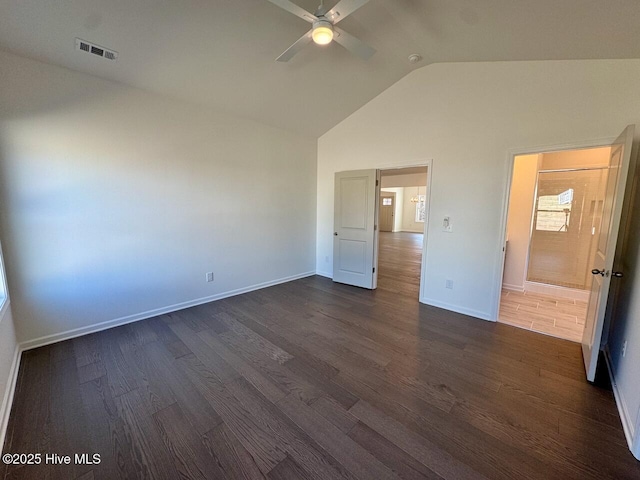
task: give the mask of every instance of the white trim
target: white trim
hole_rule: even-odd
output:
[[[9,309],[10,301],[9,297],[6,294],[1,301],[2,301],[1,305],[0,306],[0,323],[2,322],[4,318],[6,313]]]
[[[2,276],[0,276],[0,281],[4,280],[4,292],[2,292],[2,285],[0,285],[0,292],[2,295],[0,298],[0,324],[3,320],[7,311],[8,311],[10,303],[10,299],[7,286],[6,279],[4,276],[4,269],[3,265],[0,260],[0,268],[2,268]]]
[[[0,450],[3,447],[7,431],[12,404],[16,386],[22,350],[18,343],[15,348],[12,364],[9,373],[9,375],[3,398],[2,404],[0,408]]]
[[[4,444],[12,404],[15,391],[21,356],[22,352],[66,340],[130,323],[217,300],[234,296],[315,275],[317,272],[311,271],[225,292],[218,294],[155,309],[99,323],[33,339],[16,345],[14,356],[0,412],[0,449]]]
[[[331,279],[333,278],[331,273],[322,271],[316,271],[315,274],[317,275]]]
[[[563,144],[536,146],[507,149],[505,166],[506,180],[503,192],[503,198],[501,214],[500,235],[500,240],[496,250],[496,259],[494,273],[494,297],[491,315],[491,319],[495,321],[498,320],[505,259],[504,249],[506,242],[506,233],[510,195],[513,173],[515,157],[520,155],[537,154],[568,150],[587,149],[609,146],[617,139],[614,137],[607,137],[605,138],[572,142]]]
[[[502,288],[507,290],[521,292],[521,293],[525,291],[524,287],[521,285],[515,285],[503,283],[502,286]]]
[[[95,324],[41,337],[24,342],[20,344],[22,351],[29,350],[35,348],[81,336],[160,315],[225,298],[242,294],[299,279],[315,275],[316,272],[312,271],[261,283],[201,298],[171,305],[155,309],[102,322]]]
[[[3,321],[5,314],[8,310],[9,305],[10,303],[8,295],[4,294],[0,299],[0,323]]]
[[[633,444],[631,448],[632,453],[636,459],[640,461],[640,410],[638,413],[638,421],[636,427],[636,437]]]
[[[426,297],[426,286],[427,278],[426,274],[427,266],[427,251],[429,226],[431,221],[431,203],[432,181],[434,174],[433,163],[434,163],[433,159],[426,160],[427,172],[427,182],[425,194],[425,221],[423,227],[423,245],[421,263],[419,294],[419,303],[426,303],[422,300]]]
[[[608,346],[606,345],[604,350],[606,363],[611,382],[616,403],[619,413],[625,436],[629,447],[636,459],[640,460],[640,443],[634,438],[635,428],[631,421],[628,409],[626,403],[622,394],[618,387],[613,370],[611,356]],[[634,446],[634,440],[636,444]]]
[[[10,301],[7,278],[6,277],[6,269],[5,267],[2,249],[2,245],[0,243],[0,294],[2,294],[2,298],[0,300],[0,322],[2,322],[9,305]],[[0,448],[2,448],[1,445],[0,443]]]
[[[492,319],[489,313],[471,309],[466,308],[444,302],[439,301],[421,296],[420,303],[444,309],[469,316],[488,321],[495,322],[496,320]]]

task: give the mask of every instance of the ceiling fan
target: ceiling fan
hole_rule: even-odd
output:
[[[317,44],[324,45],[334,40],[354,55],[367,60],[377,51],[335,25],[342,20],[369,1],[370,0],[341,0],[331,9],[327,11],[322,0],[314,15],[288,0],[268,0],[272,3],[312,24],[312,29],[301,37],[275,60],[285,62],[289,60],[312,40]]]

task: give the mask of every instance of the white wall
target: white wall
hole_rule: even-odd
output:
[[[594,140],[618,135],[628,123],[640,123],[640,60],[603,60],[599,61],[565,61],[433,64],[411,73],[321,137],[318,143],[317,269],[331,273],[331,266],[324,258],[332,258],[333,177],[336,171],[372,168],[386,168],[420,163],[423,159],[433,159],[430,217],[425,263],[427,273],[421,297],[429,303],[495,320],[502,254],[503,221],[510,150]],[[444,233],[440,227],[443,216],[451,216],[453,233]],[[454,289],[445,289],[445,275],[454,280]]]
[[[419,187],[397,187],[393,188],[382,188],[381,191],[392,192],[396,193],[396,201],[394,211],[394,223],[393,232],[406,232],[423,233],[424,229],[424,223],[416,222],[415,217],[416,204],[411,202],[411,197],[418,195]],[[425,187],[421,187],[420,191],[423,195],[426,189]]]
[[[505,259],[503,282],[503,287],[518,290],[523,290],[525,280],[531,228],[531,221],[536,185],[539,155],[524,155],[515,157],[514,164],[512,182],[510,190],[507,224],[507,236],[508,242]]]
[[[572,150],[543,153],[540,159],[540,170],[570,169],[608,167],[611,147],[607,146],[606,147]]]
[[[71,71],[0,52],[0,215],[12,306],[20,341],[26,341],[117,319],[131,319],[163,309],[314,271],[317,142],[310,138]],[[205,283],[206,271],[214,271],[215,283]]]
[[[395,231],[416,232],[421,234],[424,230],[424,223],[415,222],[415,204],[410,201],[412,196],[418,195],[418,186],[421,186],[420,191],[423,195],[426,191],[427,179],[427,167],[424,167],[424,173],[385,175],[385,171],[381,172],[381,187],[388,190],[388,187],[395,187],[392,189],[401,192],[400,196],[397,195],[396,202]]]
[[[392,187],[403,187],[420,186],[425,187],[427,183],[427,172],[426,174],[427,167],[424,167],[425,173],[402,174],[396,175],[386,175],[381,171],[381,188]]]

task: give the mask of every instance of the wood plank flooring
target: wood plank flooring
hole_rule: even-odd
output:
[[[500,305],[499,321],[505,323],[537,332],[576,342],[581,342],[582,338],[587,310],[587,302],[526,291],[522,292],[503,290]]]
[[[370,291],[337,284],[323,277],[308,278],[24,352],[4,452],[20,453],[101,454],[99,465],[69,465],[1,466],[0,479],[94,479],[183,478],[206,479],[625,479],[640,478],[640,465],[628,451],[611,391],[585,382],[579,345],[502,324],[491,323],[418,304],[416,284],[408,279]],[[381,277],[401,263],[402,255],[380,268]],[[403,248],[391,242],[391,250]]]
[[[421,267],[423,240],[423,234],[404,232],[379,232],[379,239],[378,289],[418,299]]]

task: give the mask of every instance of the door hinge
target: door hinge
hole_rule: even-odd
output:
[[[379,182],[376,178],[376,186],[380,185],[379,184]]]
[[[375,273],[375,267],[373,267],[373,273]]]
[[[377,225],[374,225],[374,231],[378,230],[377,229]]]

